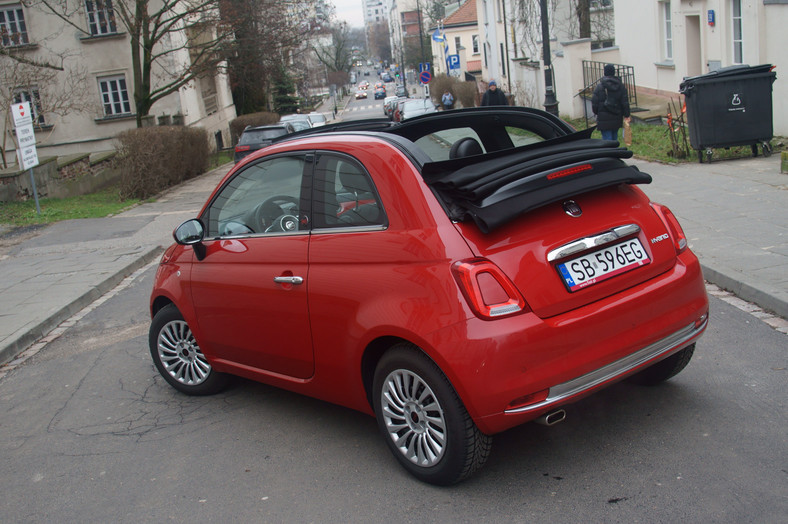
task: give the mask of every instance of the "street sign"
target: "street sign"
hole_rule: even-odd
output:
[[[431,73],[428,71],[422,71],[420,74],[419,79],[422,84],[427,84],[430,82],[431,78]]]
[[[32,124],[32,115],[30,106],[30,102],[21,102],[19,103],[14,103],[11,107],[14,124],[15,127],[19,127],[26,124]]]
[[[19,164],[22,169],[28,169],[37,166],[39,163],[35,143],[35,139],[31,109],[29,102],[14,103],[11,107],[12,117],[13,118],[18,146],[17,153]]]
[[[428,62],[424,63],[420,63],[419,65],[419,69],[420,73],[426,71],[430,71],[430,63]]]
[[[39,165],[39,160],[37,155],[37,151],[35,145],[24,148],[18,149],[17,153],[20,166],[24,169],[30,169],[38,165]]]
[[[452,55],[448,55],[447,57],[448,69],[450,70],[459,69],[460,67],[460,57],[457,53]]]

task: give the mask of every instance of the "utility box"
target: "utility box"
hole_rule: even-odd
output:
[[[680,84],[680,93],[684,95],[691,146],[698,151],[699,161],[703,162],[704,151],[709,162],[715,148],[745,145],[751,145],[753,156],[757,156],[759,144],[765,157],[771,154],[770,141],[773,137],[772,104],[772,85],[776,78],[773,65],[766,64],[757,66],[742,65],[723,68],[703,75],[687,78]]]

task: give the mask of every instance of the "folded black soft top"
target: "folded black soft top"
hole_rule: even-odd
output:
[[[618,142],[590,139],[593,128],[554,139],[507,150],[458,159],[428,163],[423,166],[422,176],[442,200],[453,220],[461,221],[470,218],[486,233],[533,209],[583,193],[618,184],[651,183],[651,177],[621,160],[632,156],[632,151],[618,147]]]

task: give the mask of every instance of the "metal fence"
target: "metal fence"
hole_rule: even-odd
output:
[[[581,96],[584,100],[584,113],[587,125],[590,115],[590,100],[594,89],[599,81],[604,75],[604,66],[609,62],[601,62],[582,60],[583,74],[583,82],[584,88],[575,96]],[[616,69],[615,75],[621,79],[627,91],[630,107],[634,110],[637,106],[637,96],[634,69],[632,66],[617,64],[613,64]]]

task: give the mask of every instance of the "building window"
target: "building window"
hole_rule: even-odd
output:
[[[6,47],[24,45],[29,43],[28,35],[23,12],[21,4],[8,5],[0,6],[0,36],[2,45]]]
[[[455,54],[459,54],[459,52],[461,45],[461,37],[457,36],[456,38],[455,36],[454,42]]]
[[[743,46],[742,23],[742,17],[741,0],[732,0],[732,12],[733,36],[732,40],[733,46],[733,64],[743,64]]]
[[[37,87],[32,87],[28,88],[20,88],[15,90],[13,100],[14,103],[30,102],[33,123],[36,125],[42,126],[46,124],[43,113],[39,91]]]
[[[104,113],[106,117],[131,114],[131,109],[125,77],[122,74],[117,76],[98,78]]]
[[[110,34],[115,34],[117,30],[114,11],[111,0],[97,0],[93,1],[87,0],[85,6],[89,30],[92,36],[98,36]]]
[[[662,2],[663,35],[664,45],[663,51],[664,55],[664,59],[669,61],[673,59],[672,32],[672,19],[671,6],[669,1]]]
[[[473,35],[472,38],[472,44],[473,54],[478,54],[479,52],[479,36],[477,35]]]

